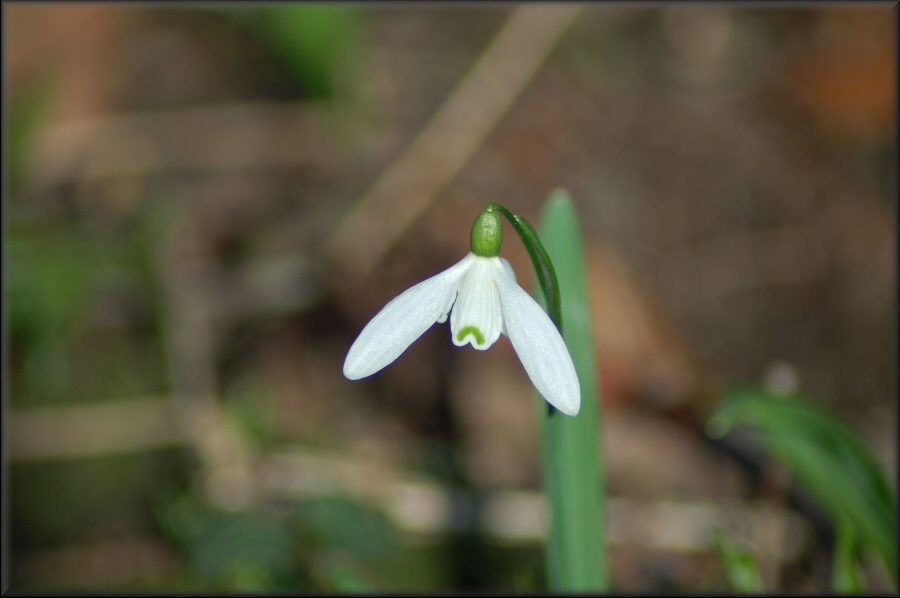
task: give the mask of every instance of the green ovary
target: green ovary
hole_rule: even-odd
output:
[[[461,342],[470,334],[475,337],[476,343],[481,346],[485,341],[484,336],[480,330],[476,327],[471,325],[463,328],[457,333],[457,341]]]

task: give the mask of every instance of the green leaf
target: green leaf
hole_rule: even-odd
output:
[[[897,578],[896,563],[896,503],[891,489],[865,441],[844,423],[802,398],[777,396],[758,389],[742,389],[731,394],[708,423],[707,430],[711,436],[722,436],[736,425],[743,424],[757,430],[761,441],[770,453],[787,465],[800,483],[816,500],[837,526],[844,522],[850,525],[861,543],[878,551],[895,583]]]
[[[866,591],[865,579],[860,573],[858,565],[861,548],[852,525],[842,520],[838,526],[834,550],[834,558],[832,574],[832,590],[841,593],[858,593]]]
[[[718,526],[713,532],[713,539],[722,569],[731,588],[740,592],[763,593],[765,589],[757,563],[751,552],[737,548],[722,528]]]
[[[573,359],[581,388],[581,409],[576,417],[567,416],[554,409],[547,409],[541,398],[545,484],[551,505],[552,517],[546,552],[549,590],[554,591],[603,591],[609,589],[607,560],[605,550],[605,485],[602,466],[602,459],[598,459],[599,435],[598,392],[592,331],[589,315],[583,242],[577,212],[567,192],[558,188],[550,194],[543,210],[540,228],[550,273],[555,263],[564,339]],[[554,285],[541,284],[552,289]]]

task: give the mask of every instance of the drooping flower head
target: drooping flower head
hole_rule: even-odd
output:
[[[498,213],[489,207],[479,215],[472,229],[470,240],[471,253],[446,270],[414,286],[392,300],[367,324],[351,347],[344,363],[343,372],[348,379],[355,380],[374,374],[394,361],[433,324],[445,322],[449,314],[453,344],[459,346],[470,344],[477,350],[486,350],[503,334],[509,338],[534,386],[549,403],[567,415],[576,415],[580,408],[580,387],[572,360],[559,331],[538,303],[518,285],[510,263],[499,255],[502,238],[502,222]]]

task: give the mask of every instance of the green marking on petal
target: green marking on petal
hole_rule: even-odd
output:
[[[471,325],[463,328],[458,332],[457,337],[457,341],[461,342],[470,334],[475,337],[476,343],[481,346],[485,341],[483,333],[476,327]]]

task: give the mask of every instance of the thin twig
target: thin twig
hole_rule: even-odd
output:
[[[543,63],[558,40],[582,9],[580,5],[526,5],[516,9],[491,44],[426,126],[396,160],[358,201],[338,227],[331,239],[329,249],[335,266],[349,278],[358,280],[367,275],[389,248],[424,211],[440,190],[456,176]]]

